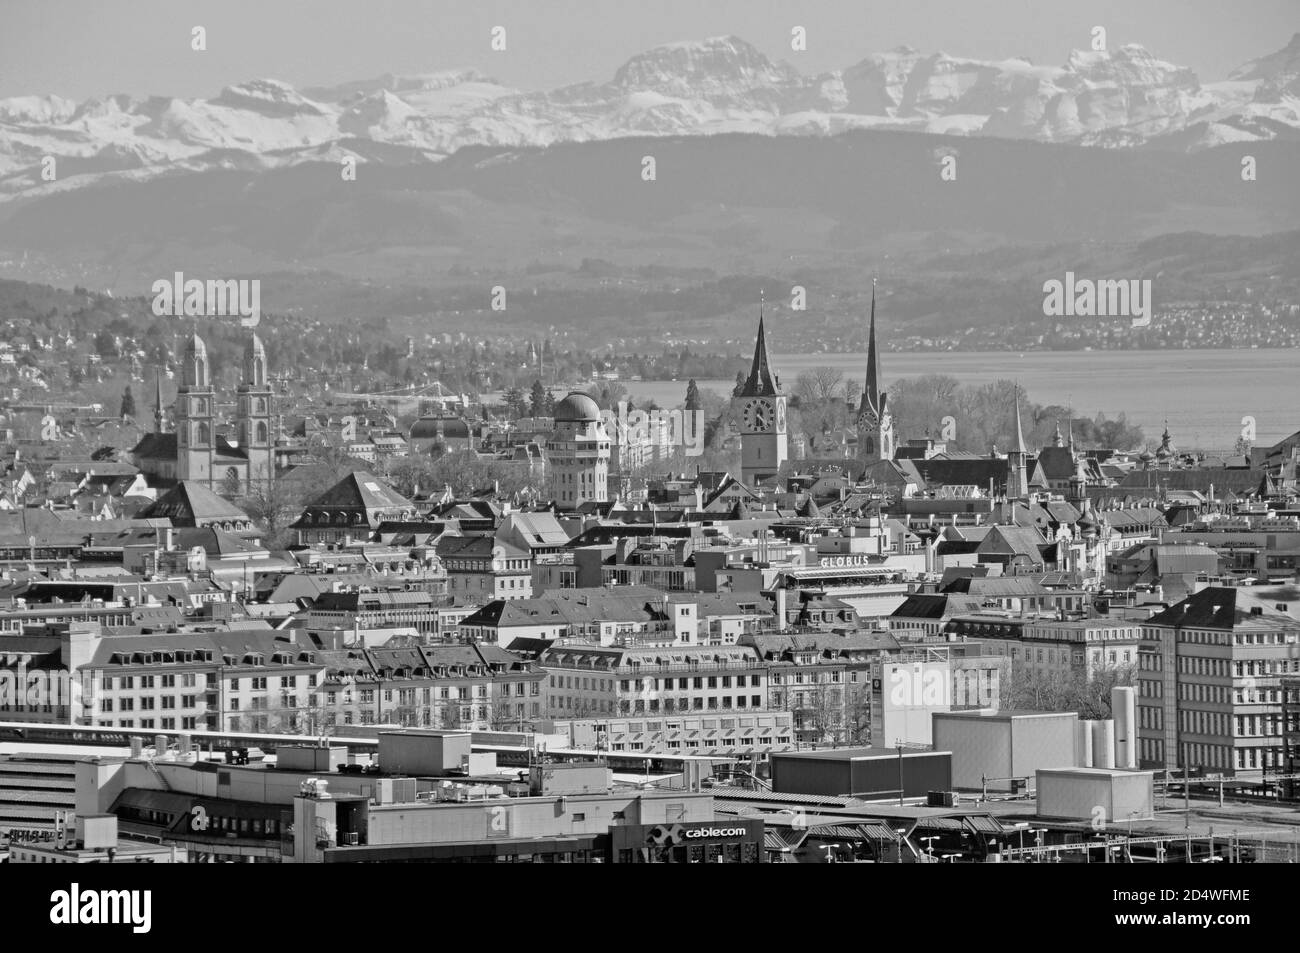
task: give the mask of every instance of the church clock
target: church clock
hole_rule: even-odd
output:
[[[772,403],[764,398],[751,398],[744,406],[742,412],[743,429],[747,432],[765,432],[770,429],[775,419]]]

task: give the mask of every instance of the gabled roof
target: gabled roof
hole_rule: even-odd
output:
[[[193,526],[216,522],[250,522],[249,515],[197,481],[181,481],[138,514],[138,519],[170,519],[175,526]]]
[[[313,501],[310,506],[338,508],[354,508],[372,510],[411,507],[410,502],[381,480],[367,471],[352,471]]]
[[[177,437],[175,433],[150,433],[144,435],[130,452],[131,455],[140,458],[173,461],[177,460]]]

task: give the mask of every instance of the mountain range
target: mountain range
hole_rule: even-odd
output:
[[[52,95],[0,99],[0,201],[65,190],[107,179],[133,179],[216,170],[256,171],[344,159],[396,165],[438,162],[466,147],[522,148],[638,137],[682,137],[728,133],[820,137],[861,129],[903,130],[948,135],[991,137],[1108,148],[1145,148],[1192,152],[1227,143],[1300,139],[1300,36],[1298,32],[1283,49],[1243,65],[1223,81],[1202,83],[1192,70],[1159,59],[1138,44],[1103,52],[1072,52],[1061,66],[1036,66],[1023,59],[984,61],[902,47],[870,56],[847,68],[810,77],[733,36],[663,45],[632,57],[609,79],[542,91],[518,91],[470,69],[380,78],[301,90],[278,80],[260,79],[228,87],[209,100],[113,95],[76,102]],[[42,177],[47,157],[55,159],[53,181]]]

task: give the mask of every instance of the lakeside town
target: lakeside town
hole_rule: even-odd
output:
[[[990,441],[984,452],[959,448],[949,432],[905,432],[883,380],[874,295],[863,321],[869,351],[858,381],[806,371],[788,386],[758,311],[750,364],[725,396],[685,384],[680,408],[634,407],[608,377],[556,392],[539,377],[493,401],[430,382],[373,393],[315,386],[270,359],[260,331],[214,320],[204,329],[225,348],[220,375],[203,334],[151,349],[103,339],[81,366],[49,366],[39,345],[5,351],[29,356],[6,403],[0,545],[0,825],[11,863],[60,855],[200,862],[359,862],[417,860],[836,862],[1264,862],[1300,860],[1292,826],[1300,739],[1299,432],[1268,446],[1245,440],[1220,456],[1180,451],[1167,427],[1156,443],[1068,416],[1049,420],[1009,381],[969,403],[961,426]],[[129,376],[117,414],[25,396],[38,373]],[[214,759],[229,780],[214,794],[204,781]]]

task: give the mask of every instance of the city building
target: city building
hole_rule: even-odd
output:
[[[1213,586],[1200,591],[1143,622],[1138,675],[1139,766],[1176,771],[1215,772],[1235,776],[1258,777],[1285,769],[1283,678],[1300,672],[1300,622],[1251,602],[1235,588]]]
[[[601,504],[608,500],[610,436],[606,433],[599,406],[586,394],[576,391],[569,394],[554,406],[554,429],[546,442],[547,471],[551,498],[561,511],[575,511],[590,503]]]

